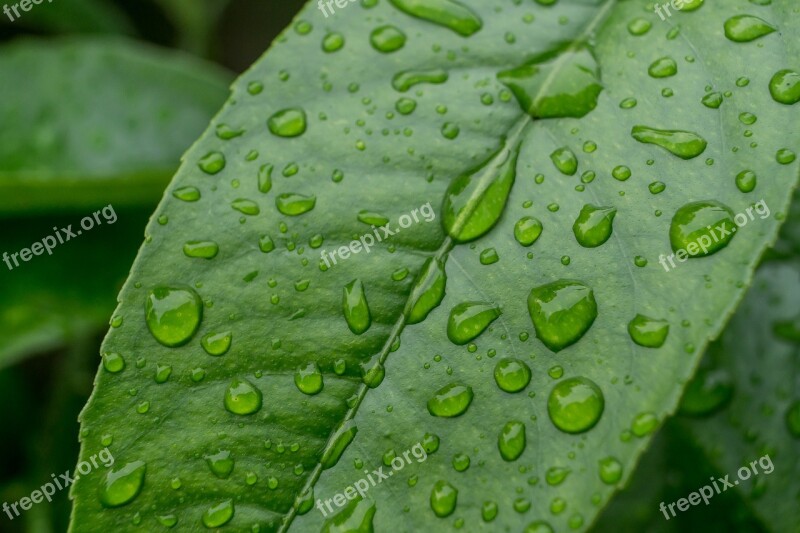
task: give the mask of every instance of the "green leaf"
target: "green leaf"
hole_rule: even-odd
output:
[[[43,42],[27,40],[7,45],[0,57],[0,72],[4,78],[24,81],[3,84],[0,93],[0,216],[46,210],[86,210],[111,203],[120,208],[126,205],[152,205],[158,199],[169,176],[173,173],[186,146],[196,137],[227,93],[227,75],[215,68],[184,56],[117,39],[97,38],[73,38]]]
[[[797,165],[776,162],[778,149],[799,150],[800,137],[781,128],[796,118],[800,107],[774,101],[768,87],[773,74],[789,67],[784,37],[796,32],[789,2],[710,4],[680,16],[680,40],[664,24],[640,33],[647,1],[534,4],[439,1],[410,17],[385,2],[365,9],[354,3],[321,25],[313,3],[268,53],[235,84],[233,97],[188,154],[168,193],[195,187],[203,197],[195,203],[169,198],[158,208],[170,224],[147,228],[153,239],[142,248],[119,299],[124,325],[110,332],[103,346],[107,358],[83,415],[83,460],[102,449],[99,435],[114,434],[115,471],[83,477],[74,487],[73,531],[98,531],[127,526],[134,517],[149,527],[176,520],[179,527],[278,530],[518,530],[542,520],[556,530],[585,529],[633,469],[657,427],[674,409],[709,339],[717,336],[741,297],[762,251],[774,241],[798,176]],[[709,237],[706,223],[731,228],[729,217],[742,213],[748,221],[712,255],[690,259],[666,273],[657,260],[673,247]],[[524,111],[496,75],[564,48],[565,59],[549,58],[544,82],[519,85],[537,88]],[[755,43],[730,43],[720,29],[742,6],[784,27]],[[341,507],[337,495],[393,459],[404,468]],[[573,59],[589,42],[604,87],[594,103]],[[387,55],[373,30],[388,19],[408,37],[403,48]],[[668,80],[649,76],[650,64],[667,54],[675,58],[680,73]],[[204,458],[230,451],[234,471],[221,478]],[[751,193],[740,192],[734,180],[744,168],[764,177]],[[716,110],[700,103],[707,84],[731,96]],[[209,355],[202,345],[216,338],[231,338],[224,355]],[[482,22],[470,37],[461,36],[465,8]],[[465,301],[498,309],[499,316],[463,313]],[[186,256],[199,242],[214,243],[214,258]],[[578,116],[532,120],[529,110]],[[740,80],[742,64],[752,65],[749,85]],[[420,2],[403,1],[402,12],[415,14]],[[447,339],[451,321],[458,343],[472,335],[464,347]],[[174,328],[182,342],[177,344],[164,328]],[[358,433],[342,452],[341,438]],[[668,84],[672,97],[659,96]]]
[[[788,262],[770,262],[760,268],[750,291],[720,339],[711,346],[697,375],[687,389],[681,405],[682,425],[706,451],[711,461],[734,482],[747,503],[773,531],[790,531],[800,523],[800,464],[797,460],[797,450],[800,437],[800,393],[796,385],[800,369],[800,263],[796,259]]]
[[[10,15],[4,12],[0,18],[3,24],[61,33],[133,34],[134,30],[124,13],[107,0],[72,0],[68,2],[61,2],[57,1],[42,2],[38,5],[32,3],[30,11],[24,11],[21,7],[17,11],[19,17],[10,9],[14,4],[19,6],[19,2],[8,3]]]

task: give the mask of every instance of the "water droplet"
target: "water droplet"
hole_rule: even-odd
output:
[[[658,419],[654,413],[647,412],[638,414],[634,419],[631,428],[633,434],[638,437],[643,437],[654,432],[658,425]]]
[[[510,191],[516,176],[516,165],[518,154],[518,146],[511,147],[505,142],[502,147],[479,166],[453,179],[447,190],[443,207],[443,227],[450,237],[461,243],[472,241],[487,233],[498,221],[505,208]]]
[[[198,328],[202,317],[202,302],[198,294],[190,288],[159,286],[149,292],[145,305],[145,317],[148,328],[155,339],[164,346],[175,347],[186,344],[192,337]]]
[[[226,161],[224,155],[219,152],[208,152],[198,163],[199,168],[205,172],[205,173],[213,175],[218,173],[225,168]]]
[[[554,531],[550,525],[546,522],[542,521],[534,521],[529,524],[524,531],[524,533],[554,533]]]
[[[110,508],[122,506],[130,502],[137,497],[143,487],[146,470],[146,463],[140,460],[127,463],[118,470],[107,472],[104,483],[100,488],[99,498],[101,503],[104,507]]]
[[[509,462],[517,460],[521,456],[525,449],[526,445],[526,440],[525,427],[523,423],[518,421],[509,421],[503,427],[498,436],[498,448],[501,455],[504,460]]]
[[[343,509],[332,516],[328,517],[321,528],[322,533],[340,533],[363,532],[370,532],[374,531],[373,524],[373,520],[376,510],[375,502],[370,499],[357,498],[348,502]]]
[[[324,38],[322,42],[322,48],[324,52],[328,53],[332,53],[337,51],[343,48],[345,44],[344,36],[340,33],[336,32],[332,32],[327,34]]]
[[[473,392],[470,386],[458,383],[452,383],[437,391],[434,395],[427,403],[427,408],[430,414],[437,417],[445,417],[447,418],[460,416],[465,412],[471,403],[473,398]]]
[[[579,281],[569,280],[561,280],[532,289],[528,299],[528,309],[538,337],[551,351],[557,352],[577,342],[589,329],[597,316],[597,307],[592,289]]]
[[[623,472],[622,464],[615,458],[609,456],[599,461],[599,477],[605,484],[612,485],[616,484],[621,480]]]
[[[416,279],[410,296],[407,301],[404,311],[408,324],[416,324],[423,321],[431,311],[440,304],[445,295],[446,279],[443,261],[431,256],[425,263]]]
[[[157,519],[160,524],[165,527],[170,528],[174,527],[178,522],[178,518],[173,514],[169,514],[165,515],[157,515]]]
[[[571,472],[570,468],[563,467],[552,467],[547,470],[545,475],[545,479],[548,485],[553,486],[557,486],[561,484],[567,477]]]
[[[654,78],[664,78],[676,75],[678,71],[676,61],[669,57],[664,57],[655,61],[649,66],[648,71],[649,75]]]
[[[525,389],[531,380],[531,370],[525,362],[518,359],[508,358],[499,360],[494,369],[494,377],[498,387],[505,392],[514,393],[519,392]]]
[[[211,332],[203,336],[201,340],[201,344],[203,348],[209,355],[216,356],[222,356],[229,350],[232,340],[232,334],[229,330],[219,333]]]
[[[183,251],[187,257],[198,258],[213,259],[218,254],[219,248],[216,242],[212,241],[190,241],[184,244]]]
[[[719,92],[711,92],[702,97],[702,102],[706,107],[714,109],[718,109],[723,102],[723,95]]]
[[[245,129],[236,129],[229,126],[225,124],[220,124],[216,126],[216,133],[217,137],[223,140],[229,140],[240,136],[245,133]]]
[[[752,192],[755,188],[757,183],[757,177],[755,173],[749,170],[746,170],[739,173],[736,177],[735,182],[737,187],[741,192],[746,193]]]
[[[220,450],[214,454],[206,455],[205,458],[207,464],[214,475],[221,479],[225,479],[229,477],[234,468],[235,462],[229,450]]]
[[[596,425],[604,411],[604,397],[600,388],[592,381],[584,377],[573,377],[565,380],[555,385],[548,400],[548,413],[554,425],[562,431],[569,433],[581,433],[587,431]]]
[[[465,345],[479,336],[494,320],[500,316],[501,312],[499,307],[485,302],[465,302],[457,305],[450,312],[447,328],[447,334],[450,341],[457,345]]]
[[[233,518],[235,510],[233,500],[229,499],[207,509],[202,516],[202,523],[208,528],[218,528],[228,523]]]
[[[344,317],[350,330],[356,335],[360,335],[367,331],[371,325],[371,316],[363,285],[359,279],[355,279],[344,287],[342,303]]]
[[[788,149],[779,149],[776,154],[776,160],[779,164],[786,165],[793,163],[796,159],[796,154],[792,151]]]
[[[459,453],[453,456],[452,465],[456,471],[461,472],[465,471],[469,468],[470,464],[470,460],[469,456],[463,453]]]
[[[638,313],[628,324],[628,331],[631,338],[638,345],[651,348],[660,348],[664,343],[669,331],[669,323],[665,320],[653,319]]]
[[[449,78],[447,71],[440,69],[434,69],[432,70],[410,70],[399,72],[393,77],[392,84],[393,88],[400,92],[406,92],[415,86],[422,83],[441,84],[446,82]]]
[[[452,140],[459,136],[460,130],[459,126],[455,124],[450,122],[446,122],[442,127],[441,132],[444,137],[451,140]]]
[[[499,256],[495,248],[487,248],[481,252],[479,259],[482,265],[490,265],[495,263],[499,261]]]
[[[579,215],[575,221],[572,229],[578,243],[582,246],[588,248],[594,248],[603,244],[610,238],[613,228],[613,221],[617,212],[616,208],[612,207],[600,207],[590,204],[586,204],[581,210]]]
[[[689,257],[704,257],[713,254],[726,247],[735,234],[737,228],[733,220],[734,214],[730,208],[719,202],[711,200],[690,203],[682,207],[675,213],[670,226],[670,241],[674,252],[682,250],[689,253]]]
[[[496,503],[492,501],[487,501],[483,503],[481,513],[482,518],[485,522],[489,522],[493,521],[496,517],[498,512],[498,507]]]
[[[262,405],[262,392],[245,379],[233,378],[225,393],[224,402],[225,408],[231,413],[239,415],[248,415],[259,411]]]
[[[634,139],[642,143],[653,144],[665,149],[674,155],[683,159],[688,160],[696,157],[702,154],[705,150],[707,146],[707,142],[700,136],[691,132],[676,130],[661,130],[643,126],[634,126],[631,133]]]
[[[374,49],[382,53],[391,53],[403,48],[406,42],[406,35],[397,27],[390,25],[385,25],[377,28],[370,34],[370,41]]]
[[[431,508],[436,515],[441,518],[448,516],[454,512],[457,502],[458,490],[451,484],[443,480],[439,480],[434,485],[430,497],[430,504]]]
[[[125,368],[125,361],[123,357],[119,354],[114,352],[104,353],[102,357],[103,361],[103,368],[110,373],[117,373],[121,371]]]
[[[172,194],[176,198],[183,201],[188,202],[194,202],[200,199],[201,195],[200,191],[196,187],[190,186],[186,186],[175,189]]]
[[[623,99],[618,106],[623,109],[631,109],[635,107],[636,107],[637,103],[638,103],[636,99],[631,97]]]
[[[641,18],[637,18],[630,21],[627,27],[630,34],[636,36],[640,36],[646,34],[650,30],[652,26],[651,22],[645,19]]]
[[[776,28],[760,18],[749,15],[737,15],[726,20],[724,24],[724,32],[726,37],[733,42],[749,42],[776,31]]]
[[[316,195],[305,195],[297,193],[284,193],[276,197],[276,206],[279,212],[288,216],[298,216],[314,209],[316,202]]]
[[[570,176],[574,175],[577,171],[578,163],[576,156],[568,147],[561,147],[550,154],[550,158],[558,170],[564,174]]]
[[[800,73],[790,70],[780,70],[771,79],[769,85],[769,89],[773,99],[777,102],[787,105],[792,105],[800,101]]]
[[[252,200],[239,198],[231,202],[231,206],[233,209],[245,215],[251,216],[255,216],[260,213],[260,209],[258,204]]]
[[[543,228],[542,222],[533,217],[523,217],[515,224],[514,233],[515,238],[520,245],[527,247],[533,245],[541,235]]]
[[[498,73],[497,78],[511,90],[523,110],[536,119],[548,118],[583,117],[596,107],[599,95],[603,87],[600,81],[600,69],[590,50],[585,47],[564,46],[542,53],[513,69]]]
[[[294,376],[294,383],[301,392],[308,395],[314,395],[320,392],[323,388],[323,377],[316,362],[309,362],[304,366],[298,368]]]
[[[323,469],[329,469],[337,464],[344,452],[355,437],[358,430],[354,420],[348,420],[338,426],[336,430],[329,439],[326,445],[324,456],[319,460]]]
[[[409,115],[415,110],[417,105],[416,101],[410,98],[402,97],[396,101],[395,105],[395,109],[400,113],[404,115]]]
[[[277,112],[268,119],[268,127],[271,133],[277,136],[284,137],[296,137],[303,134],[306,130],[307,126],[307,121],[305,112],[301,109],[295,108],[289,108]]]
[[[465,37],[471,36],[482,28],[482,22],[476,13],[466,6],[452,0],[389,0],[393,6],[411,16],[434,23],[447,28]]]

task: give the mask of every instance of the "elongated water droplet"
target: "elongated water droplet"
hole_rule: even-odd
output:
[[[434,485],[430,497],[430,504],[431,508],[436,515],[441,518],[448,516],[453,513],[456,507],[457,503],[458,490],[451,484],[443,480],[439,480]]]
[[[139,460],[127,463],[119,469],[108,472],[103,483],[100,488],[99,498],[101,503],[104,507],[110,508],[122,506],[132,501],[140,492],[143,486],[146,472],[146,462]]]
[[[248,415],[259,411],[262,405],[262,392],[245,379],[233,378],[225,393],[224,402],[225,408],[231,413],[239,415]]]
[[[650,65],[648,69],[649,75],[654,78],[664,78],[676,75],[678,70],[676,61],[669,57],[664,57],[657,60]]]
[[[550,118],[583,117],[596,107],[599,95],[603,88],[600,78],[600,68],[588,47],[577,48],[564,46],[540,54],[513,69],[498,73],[497,78],[510,89],[515,96],[523,111],[535,119]]]
[[[188,287],[175,287],[159,286],[151,290],[145,302],[145,317],[148,328],[155,339],[164,346],[175,347],[186,344],[192,337],[197,330],[202,318],[202,302],[198,294],[192,289]]]
[[[252,200],[239,198],[235,200],[231,203],[231,207],[235,210],[245,215],[251,216],[255,216],[260,213],[260,209],[258,204]]]
[[[448,187],[444,200],[442,223],[447,234],[456,241],[462,243],[474,240],[485,234],[497,223],[505,208],[510,191],[515,181],[518,146],[510,146],[505,141],[503,146],[478,167],[455,178]]]
[[[498,436],[498,448],[502,458],[506,461],[514,461],[520,457],[524,451],[526,446],[526,440],[525,427],[523,423],[518,421],[509,421],[504,426]]]
[[[552,351],[557,352],[577,342],[589,329],[597,316],[597,307],[592,289],[579,281],[569,280],[560,280],[532,289],[528,299],[528,309],[538,337]]]
[[[229,499],[207,509],[202,516],[202,523],[208,528],[218,528],[228,523],[233,518],[235,511],[234,503],[232,499]]]
[[[306,130],[307,126],[307,121],[305,112],[301,109],[295,108],[289,108],[277,112],[268,119],[268,127],[271,133],[277,136],[290,138],[291,137],[296,137],[303,134]]]
[[[260,167],[258,174],[258,185],[259,191],[263,193],[267,193],[271,190],[272,186],[272,172],[275,167],[271,164],[265,164]]]
[[[401,30],[394,26],[390,25],[384,25],[373,30],[370,36],[370,42],[374,49],[382,53],[391,53],[403,48],[406,42],[406,36]]]
[[[222,356],[229,350],[232,340],[232,333],[229,331],[224,331],[219,333],[211,332],[203,336],[201,340],[201,344],[203,348],[209,355],[216,356]]]
[[[371,325],[371,317],[369,308],[363,285],[359,279],[355,279],[345,286],[343,290],[343,297],[342,302],[344,317],[350,330],[356,335],[360,335],[367,331]]]
[[[426,261],[416,279],[404,312],[408,324],[415,324],[423,321],[434,308],[438,307],[445,295],[446,281],[444,262],[432,257]]]
[[[628,325],[628,331],[631,338],[638,345],[651,348],[658,348],[663,345],[669,332],[669,323],[665,320],[655,319],[639,314],[637,314]]]
[[[707,146],[706,140],[694,133],[686,131],[674,130],[661,130],[640,125],[633,127],[631,134],[633,138],[642,143],[653,144],[661,147],[678,157],[687,160],[694,158],[702,154],[705,150]]]
[[[498,361],[494,370],[494,378],[499,388],[505,392],[514,393],[521,391],[526,388],[531,379],[531,371],[529,367],[525,362],[518,359],[508,358]]]
[[[193,202],[197,201],[201,198],[201,194],[199,190],[195,187],[191,186],[186,186],[175,189],[172,194],[176,198],[183,201],[188,202]]]
[[[370,499],[364,499],[357,497],[356,499],[348,501],[342,510],[327,518],[322,527],[321,533],[350,533],[359,532],[369,533],[374,532],[373,521],[376,510],[375,502]]]
[[[610,238],[613,228],[613,221],[617,212],[616,208],[612,207],[600,207],[590,204],[586,204],[581,210],[579,215],[575,221],[572,228],[576,239],[581,246],[588,248],[592,248],[597,247],[603,244]]]
[[[515,238],[520,245],[527,247],[533,245],[538,239],[542,232],[543,228],[541,221],[534,217],[523,217],[515,224],[514,233]]]
[[[196,258],[213,259],[218,254],[219,248],[217,243],[213,241],[190,241],[185,243],[183,249],[184,254],[188,257]]]
[[[770,79],[769,88],[772,97],[775,101],[785,105],[793,105],[800,101],[800,73],[790,70],[780,70]]]
[[[313,362],[309,362],[304,366],[298,368],[294,376],[294,382],[298,389],[303,393],[309,395],[314,395],[320,392],[323,388],[323,377],[317,363]]]
[[[372,226],[380,227],[384,226],[388,224],[390,220],[388,218],[381,214],[365,210],[363,210],[358,213],[357,218],[362,223]]]
[[[749,42],[776,31],[776,28],[764,20],[760,18],[750,15],[737,15],[726,20],[724,24],[724,32],[726,37],[730,40],[736,42]]]
[[[465,302],[455,306],[450,313],[447,328],[447,334],[450,341],[458,345],[464,345],[478,337],[501,313],[500,309],[495,305],[483,302]]]
[[[567,379],[557,384],[552,390],[548,400],[548,413],[554,425],[562,431],[569,433],[581,433],[589,430],[599,421],[604,409],[604,397],[600,388],[592,381],[584,377],[577,377]]]
[[[726,247],[737,231],[737,227],[733,220],[734,214],[730,208],[719,202],[711,200],[690,203],[678,209],[671,222],[669,235],[672,248],[674,252],[683,251],[688,253],[690,257],[704,257],[713,254]]]
[[[482,28],[482,22],[476,13],[466,6],[454,0],[390,0],[393,6],[411,16],[431,22],[447,28],[465,37],[471,36]]]
[[[344,452],[355,437],[358,430],[354,420],[348,420],[339,426],[329,439],[326,445],[324,454],[320,461],[321,465],[323,469],[328,469],[336,465]]]
[[[217,453],[205,456],[206,462],[213,474],[220,479],[227,479],[233,471],[235,464],[235,462],[229,450],[219,450]]]
[[[399,72],[393,77],[392,84],[393,88],[400,92],[406,92],[415,86],[422,83],[441,84],[446,82],[449,77],[447,71],[440,69],[434,69],[432,70],[410,70]]]
[[[470,386],[459,383],[452,383],[437,391],[434,395],[427,403],[427,407],[430,414],[437,417],[445,417],[447,418],[459,416],[465,412],[471,403],[473,398],[473,392]]]
[[[547,470],[545,475],[545,479],[548,485],[553,486],[557,486],[561,484],[568,476],[571,472],[570,468],[563,467],[552,467]]]
[[[284,193],[276,197],[276,206],[279,212],[288,216],[298,216],[314,209],[316,202],[316,195],[305,195],[297,193]]]

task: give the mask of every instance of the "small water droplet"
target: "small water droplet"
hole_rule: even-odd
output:
[[[525,389],[531,380],[531,371],[528,365],[522,360],[510,358],[500,359],[496,365],[494,371],[494,377],[498,387],[502,390],[509,393],[514,393],[519,392]]]
[[[225,408],[231,413],[239,415],[247,415],[252,414],[260,410],[262,405],[262,392],[245,379],[233,378],[225,393],[224,402]]]
[[[554,386],[548,400],[548,413],[554,425],[562,431],[569,433],[581,433],[587,431],[596,425],[604,411],[604,397],[600,388],[592,381],[584,377],[574,377],[562,381]]]
[[[363,285],[359,279],[355,279],[345,286],[343,290],[342,306],[344,317],[350,330],[356,335],[360,335],[367,331],[371,325],[371,317],[369,308]]]
[[[401,49],[406,44],[406,35],[397,27],[390,25],[384,25],[373,30],[370,36],[370,42],[374,49],[382,53],[391,53]]]

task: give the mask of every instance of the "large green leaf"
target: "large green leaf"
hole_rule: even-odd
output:
[[[82,415],[84,461],[113,437],[114,469],[83,476],[74,489],[73,531],[101,531],[175,523],[188,530],[227,524],[232,530],[339,530],[361,522],[379,531],[516,530],[541,519],[557,530],[584,529],[627,477],[661,421],[673,411],[709,339],[718,335],[750,280],[755,263],[775,237],[797,179],[797,164],[775,154],[800,145],[790,127],[799,106],[775,102],[768,89],[774,73],[794,66],[788,39],[797,32],[788,0],[760,6],[741,0],[674,15],[682,28],[641,19],[649,2],[505,3],[396,0],[363,9],[352,3],[320,24],[315,4],[235,86],[232,99],[192,149],[156,213],[170,223],[151,226],[116,310],[125,323],[108,334],[93,396]],[[737,214],[764,200],[726,247],[665,272],[657,260],[670,252],[670,220],[686,204],[714,200]],[[323,503],[422,440],[431,452],[421,464],[412,455],[401,474],[369,488],[367,500],[344,507],[330,522],[303,503]],[[721,29],[729,17],[752,10],[782,29],[751,43],[732,43]],[[419,222],[347,259],[321,259],[388,220],[394,230],[416,209]],[[662,347],[649,349],[632,342],[627,326],[638,314],[667,321],[670,330]],[[531,366],[532,376],[523,392],[504,392],[492,376],[513,358]],[[734,178],[745,169],[763,178],[749,195],[739,191]],[[718,110],[700,103],[709,90],[728,95]],[[200,202],[182,202],[172,196],[190,186],[201,191]],[[389,21],[408,37],[401,50],[386,53],[404,40],[382,26]],[[710,208],[697,215],[703,229],[723,208]],[[430,202],[438,218],[426,224],[418,208]],[[671,69],[664,55],[675,59],[679,73],[670,78],[653,77]],[[647,128],[689,131],[701,136],[657,134]],[[516,451],[522,423],[528,443],[520,457]],[[664,140],[689,141],[665,151]],[[616,208],[592,213],[586,204]],[[222,141],[216,131],[242,134]]]
[[[116,206],[151,204],[158,198],[187,145],[197,136],[227,94],[228,75],[216,68],[176,53],[163,51],[118,39],[96,38],[75,38],[43,41],[23,40],[6,46],[0,56],[0,74],[6,82],[0,88],[0,216],[41,210],[94,208],[112,203]]]

